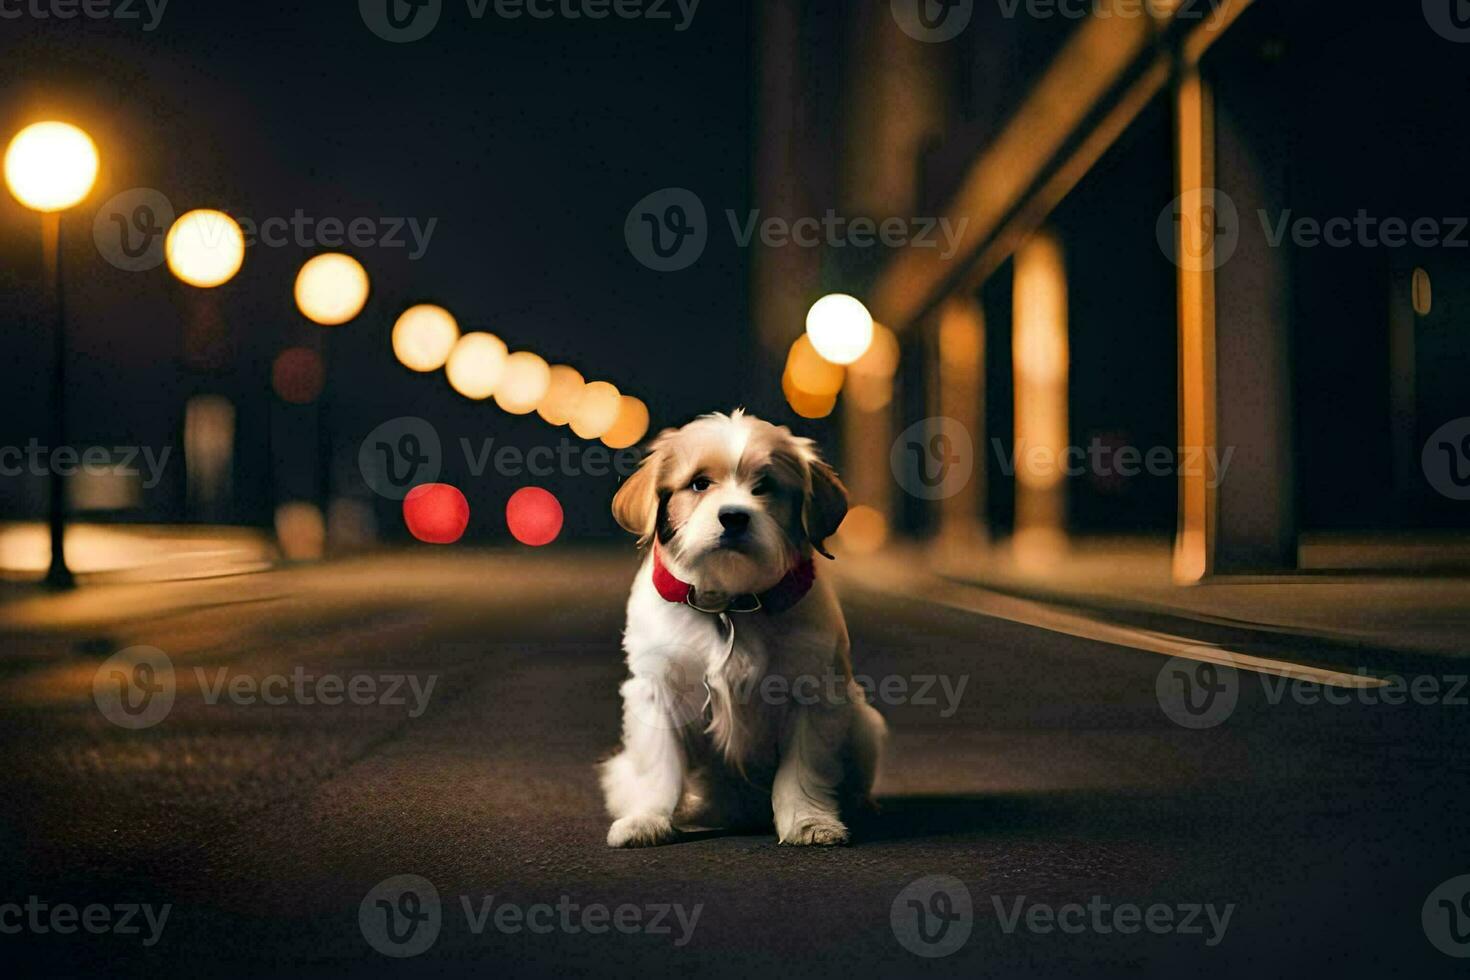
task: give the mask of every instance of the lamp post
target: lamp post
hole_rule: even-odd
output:
[[[52,451],[66,444],[66,342],[61,243],[61,213],[84,199],[94,184],[99,164],[96,146],[84,131],[67,123],[46,120],[24,128],[9,142],[4,161],[5,180],[11,194],[24,206],[41,214],[43,261],[47,289],[53,300]],[[48,482],[48,517],[51,551],[46,583],[55,588],[70,588],[75,582],[66,562],[64,543],[66,502],[64,477],[52,466]]]
[[[370,291],[370,280],[362,264],[347,254],[330,252],[317,255],[305,262],[298,273],[294,286],[294,297],[297,308],[309,321],[324,327],[337,327],[355,319],[366,305]],[[331,506],[333,449],[327,400],[331,389],[330,346],[326,330],[321,333],[322,388],[318,400],[318,420],[321,515],[326,527]]]

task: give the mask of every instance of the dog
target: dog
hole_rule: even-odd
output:
[[[847,490],[810,440],[737,409],[703,416],[655,437],[639,467],[615,493],[612,514],[648,550],[628,598],[623,644],[629,676],[622,685],[622,750],[600,765],[600,781],[612,822],[606,840],[611,847],[635,847],[668,844],[689,828],[774,829],[780,844],[837,846],[850,840],[841,812],[857,804],[868,803],[888,730],[853,679],[847,627],[832,586],[815,570],[814,555],[832,558],[824,546],[847,512]]]

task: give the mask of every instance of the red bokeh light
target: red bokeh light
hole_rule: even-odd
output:
[[[410,532],[417,540],[435,544],[451,544],[460,539],[467,527],[470,511],[465,497],[458,489],[447,484],[431,483],[417,486],[410,490],[403,502],[404,521]]]
[[[563,510],[557,498],[551,492],[539,487],[523,487],[511,495],[506,506],[506,520],[512,535],[521,543],[532,546],[542,546],[555,540],[563,527]]]
[[[301,405],[310,404],[320,395],[323,386],[324,372],[320,356],[310,348],[292,347],[280,352],[272,366],[272,384],[276,394],[286,402]]]

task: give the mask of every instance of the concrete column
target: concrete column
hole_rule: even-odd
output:
[[[935,539],[945,551],[962,557],[988,544],[988,531],[983,518],[986,504],[986,428],[984,406],[984,324],[982,308],[972,295],[964,294],[950,298],[940,310],[938,341],[938,407],[940,415],[955,419],[970,433],[974,454],[974,465],[970,481],[955,494],[939,501],[939,533]]]

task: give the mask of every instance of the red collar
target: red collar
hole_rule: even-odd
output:
[[[797,604],[812,587],[815,577],[815,568],[811,557],[799,559],[777,584],[765,592],[744,596],[754,602],[744,608],[728,607],[731,612],[747,612],[761,609],[771,615],[783,613]],[[653,550],[653,584],[661,597],[670,603],[687,604],[696,609],[701,609],[694,602],[694,590],[692,585],[677,578],[663,563],[657,545]]]

